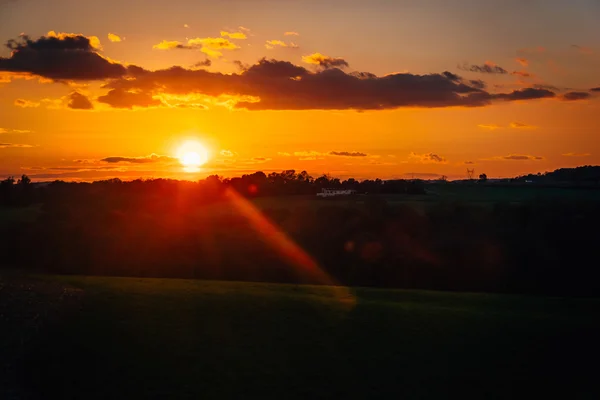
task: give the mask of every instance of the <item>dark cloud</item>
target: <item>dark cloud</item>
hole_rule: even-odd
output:
[[[154,99],[150,93],[131,92],[118,88],[109,91],[106,95],[98,97],[98,102],[107,104],[114,108],[126,108],[131,109],[134,107],[140,107],[144,108],[148,107],[159,106],[163,104],[160,100]]]
[[[487,62],[482,65],[472,65],[466,64],[459,66],[459,70],[460,69],[472,72],[480,73],[495,74],[507,74],[508,72],[507,70],[491,62]]]
[[[591,95],[591,94],[587,92],[566,92],[561,98],[562,100],[569,101],[585,100],[592,96]]]
[[[332,151],[328,154],[334,156],[353,157],[366,157],[367,155],[366,153],[358,152],[338,151]]]
[[[534,75],[526,71],[514,71],[510,74],[513,75],[520,76],[524,78],[528,78],[533,76]]]
[[[122,163],[141,164],[162,162],[175,161],[178,159],[171,157],[162,155],[152,154],[151,155],[142,157],[107,157],[99,161],[110,163]]]
[[[77,92],[74,92],[69,95],[69,101],[67,106],[72,109],[85,110],[90,110],[94,108],[91,102],[86,96],[81,94]]]
[[[525,155],[516,154],[512,154],[510,155],[501,157],[501,159],[506,160],[524,161],[525,160],[541,160],[544,158],[539,156]]]
[[[471,161],[465,161],[464,164],[469,165],[477,164],[475,162]]]
[[[451,73],[420,75],[405,73],[397,73],[380,77],[370,74],[347,73],[337,68],[325,69],[314,72],[285,61],[263,59],[238,74],[225,74],[203,70],[189,70],[179,67],[149,72],[139,72],[135,79],[116,79],[103,86],[111,90],[107,96],[101,96],[98,100],[116,107],[148,106],[159,105],[159,101],[151,96],[162,93],[177,95],[198,94],[213,96],[227,95],[240,96],[235,107],[253,110],[355,109],[360,110],[375,110],[405,107],[424,107],[428,108],[458,106],[470,107],[485,106],[496,100],[512,101],[554,97],[554,93],[547,90],[531,88],[517,90],[510,93],[491,94],[480,88],[481,84],[476,80],[475,86]]]
[[[596,88],[591,88],[590,91],[593,92],[600,92],[600,87],[594,87]]]
[[[334,57],[327,56],[320,53],[315,53],[310,55],[301,57],[305,63],[317,65],[326,69],[331,68],[342,68],[349,67],[349,63],[342,58]]]
[[[212,61],[208,58],[204,60],[196,63],[192,66],[197,67],[209,67],[212,65]]]
[[[495,99],[496,98],[507,101],[532,100],[536,99],[551,98],[557,95],[553,92],[547,89],[529,88],[524,89],[515,90],[510,93],[506,94],[501,94],[495,95]]]
[[[484,89],[486,88],[486,84],[484,81],[480,80],[470,80],[469,82],[470,86],[471,86],[478,89]]]
[[[536,89],[542,89],[556,92],[561,91],[561,89],[555,86],[547,84],[534,84],[532,87]]]
[[[135,79],[118,79],[110,82],[103,87],[111,90],[108,95],[99,97],[98,101],[117,107],[156,105],[159,101],[152,98],[152,94],[165,93],[180,95],[190,94],[246,96],[251,98],[241,98],[236,107],[254,110],[350,109],[366,110],[389,109],[406,106],[421,107],[478,106],[489,104],[495,97],[480,89],[455,81],[456,77],[445,74],[416,75],[408,73],[401,73],[378,77],[372,74],[357,76],[335,68],[312,72],[304,68],[285,61],[263,59],[238,74],[225,74],[200,70],[189,70],[179,67],[139,74]]]
[[[116,78],[126,75],[127,69],[123,65],[110,61],[99,54],[97,48],[100,44],[89,38],[81,35],[67,34],[57,34],[50,32],[49,36],[43,36],[35,41],[24,35],[18,40],[10,40],[5,44],[11,51],[11,55],[7,58],[0,57],[0,71],[21,72],[28,73],[55,80],[103,80],[109,78]]]

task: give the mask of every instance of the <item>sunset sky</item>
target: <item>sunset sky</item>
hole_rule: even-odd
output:
[[[326,173],[342,178],[433,178],[442,174],[455,178],[464,178],[467,167],[496,178],[600,162],[600,2],[596,0],[461,0],[223,0],[219,1],[181,0],[106,0],[99,2],[75,0],[0,0],[0,40],[7,45],[0,50],[0,178],[27,174],[34,180],[92,180],[108,178],[168,177],[193,180],[212,174],[235,176],[254,171],[306,170],[314,176]],[[210,155],[199,171],[186,172],[177,158],[183,143],[200,142]]]

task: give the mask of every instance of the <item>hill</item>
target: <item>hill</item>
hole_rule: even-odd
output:
[[[392,290],[190,280],[45,276],[40,279],[82,290],[81,306],[40,334],[20,368],[23,383],[33,397],[99,398],[388,398],[392,395],[410,398],[440,398],[455,393],[468,398],[538,397],[561,394],[580,399],[596,390],[595,375],[600,330],[595,322],[600,302],[591,300]]]

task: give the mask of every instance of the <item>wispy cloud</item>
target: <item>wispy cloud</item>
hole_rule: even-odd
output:
[[[348,157],[366,157],[367,155],[366,153],[360,152],[337,151],[336,151],[333,151],[329,152],[329,155],[335,156]]]
[[[100,161],[110,163],[119,163],[142,164],[150,163],[169,162],[178,161],[178,159],[169,156],[154,154],[154,153],[147,156],[137,157],[125,157],[117,156],[107,157],[100,160]]]
[[[0,149],[7,148],[30,148],[34,147],[33,145],[25,144],[7,143],[0,143]]]
[[[18,107],[25,108],[33,108],[41,106],[39,102],[31,101],[23,99],[17,99],[14,101],[14,105]]]
[[[290,48],[296,49],[300,47],[299,46],[293,42],[287,43],[283,41],[279,40],[267,40],[265,44],[265,48],[270,49],[274,49],[275,47]]]
[[[567,153],[561,155],[563,156],[568,157],[587,157],[591,155],[591,153],[580,153],[571,152]]]
[[[299,33],[294,31],[288,31],[283,34],[286,36],[299,36]]]
[[[519,64],[524,67],[527,67],[529,65],[529,61],[525,58],[521,57],[517,57],[516,59],[515,57],[515,61]]]
[[[486,61],[483,65],[471,65],[467,64],[459,65],[458,68],[467,71],[480,73],[493,74],[507,74],[508,72],[507,70],[494,63],[490,61]]]
[[[427,164],[428,163],[447,163],[447,161],[445,157],[439,155],[434,153],[430,153],[418,154],[414,152],[411,152],[409,156],[409,160],[415,162]]]
[[[496,130],[502,128],[502,126],[495,124],[479,124],[478,127],[483,129],[492,130]]]

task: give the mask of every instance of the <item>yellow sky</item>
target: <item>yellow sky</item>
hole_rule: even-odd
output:
[[[566,39],[543,34],[550,27],[520,28],[522,35],[466,37],[454,24],[464,17],[448,13],[450,21],[442,21],[431,7],[404,9],[454,33],[420,32],[414,21],[406,22],[419,32],[418,45],[399,39],[399,29],[383,16],[396,11],[388,3],[376,2],[367,11],[352,2],[345,11],[349,17],[366,21],[362,34],[336,20],[329,26],[312,27],[295,4],[280,9],[276,20],[257,5],[234,2],[235,17],[223,16],[223,22],[189,18],[190,14],[175,10],[159,25],[127,24],[124,18],[74,23],[57,10],[47,18],[25,18],[37,1],[0,4],[0,32],[4,40],[15,39],[0,55],[0,176],[27,174],[38,180],[90,180],[111,177],[133,178],[159,176],[193,179],[215,173],[229,177],[255,171],[305,170],[314,175],[325,173],[340,177],[373,178],[435,177],[442,174],[460,179],[469,167],[494,178],[600,162],[600,92],[592,90],[600,85],[600,31],[583,18]],[[182,142],[192,139],[204,144],[211,156],[199,173],[186,173],[180,164],[151,154],[174,157]],[[140,20],[155,21],[158,10],[150,7]],[[325,18],[336,10],[322,6],[316,19]],[[8,12],[13,13],[8,25],[1,23]],[[558,16],[562,10],[560,2],[552,3]],[[549,26],[556,16],[549,13],[545,17]],[[29,35],[29,41],[19,36],[22,31]],[[70,0],[59,4],[68,8]],[[376,31],[376,15],[381,29]],[[121,157],[119,162],[105,161]]]

